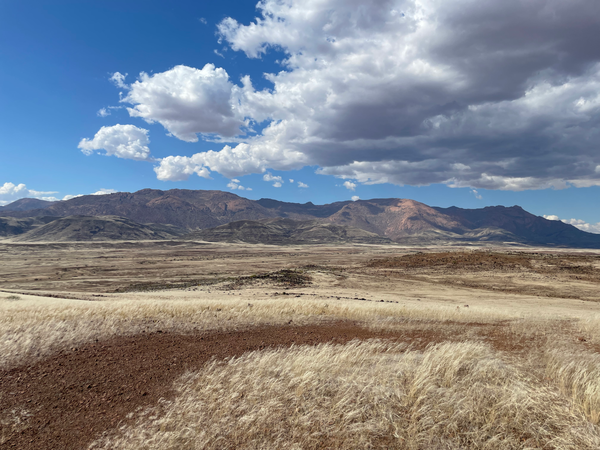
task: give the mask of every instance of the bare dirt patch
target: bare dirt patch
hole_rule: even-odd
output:
[[[185,335],[162,333],[115,338],[63,352],[34,365],[0,372],[0,385],[2,389],[0,399],[0,412],[25,411],[17,425],[3,432],[2,448],[29,449],[51,449],[84,448],[97,436],[125,421],[128,414],[144,407],[155,404],[160,398],[170,398],[173,381],[185,371],[197,369],[212,358],[223,358],[240,355],[246,352],[268,348],[295,345],[313,345],[324,342],[344,343],[354,339],[385,338],[392,336],[385,332],[370,331],[353,323],[339,322],[323,326],[308,326],[264,327],[242,331]]]

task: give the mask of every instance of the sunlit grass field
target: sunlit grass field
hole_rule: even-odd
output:
[[[226,360],[216,360],[177,381],[177,397],[133,414],[134,423],[114,430],[91,444],[94,449],[232,449],[405,448],[409,449],[466,448],[504,449],[521,448],[600,449],[600,356],[596,353],[600,340],[600,316],[570,318],[519,314],[507,309],[478,307],[462,308],[431,304],[421,306],[312,298],[272,298],[249,301],[244,295],[216,299],[188,298],[177,301],[139,295],[95,302],[0,294],[0,365],[5,369],[38,360],[59,350],[110,337],[162,330],[189,333],[245,328],[263,324],[328,324],[335,320],[351,320],[369,328],[389,331],[390,339],[263,350]]]

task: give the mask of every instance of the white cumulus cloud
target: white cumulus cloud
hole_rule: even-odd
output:
[[[269,173],[265,173],[263,176],[263,180],[269,182],[274,182],[272,186],[277,188],[281,187],[284,182],[281,176],[273,176],[273,175]]]
[[[159,180],[168,181],[183,181],[188,179],[194,173],[201,177],[210,179],[210,170],[204,166],[204,159],[202,154],[196,154],[191,157],[179,156],[169,156],[160,160],[160,163],[154,170]]]
[[[544,218],[548,220],[558,221],[560,220],[559,216],[555,215],[543,215]]]
[[[476,189],[472,189],[471,192],[475,197],[475,198],[480,200],[482,199],[482,195],[480,194],[479,193]]]
[[[107,189],[103,188],[89,195],[107,195],[112,194],[117,192],[116,190],[112,189]]]
[[[122,89],[127,89],[130,87],[124,82],[127,75],[128,74],[122,74],[118,72],[114,72],[109,79],[116,86]]]
[[[232,95],[233,86],[226,71],[211,64],[207,64],[201,69],[180,65],[165,72],[149,75],[145,73],[140,74],[139,80],[130,85],[128,95],[121,101],[135,105],[127,110],[132,117],[141,117],[150,123],[158,122],[177,138],[189,142],[198,142],[198,133],[210,134],[214,133],[225,136],[233,136],[239,133],[244,121],[235,110]]]
[[[113,189],[107,189],[103,188],[93,193],[87,195],[106,195],[116,193],[117,191]],[[87,194],[78,194],[76,195],[67,195],[62,198],[62,200],[69,200],[75,198],[81,197]]]
[[[39,191],[27,188],[26,184],[16,184],[9,182],[7,182],[0,186],[0,206],[8,204],[22,198],[36,198],[41,200],[52,201],[68,200],[74,198],[83,196],[85,194],[74,195],[68,194],[60,198],[58,198],[52,194],[58,194],[58,191]],[[103,188],[89,195],[104,195],[117,192],[116,190]]]
[[[347,188],[349,190],[354,191],[356,187],[356,184],[350,181],[345,181],[343,184],[343,186]]]
[[[240,180],[236,179],[231,179],[227,186],[228,187],[232,190],[244,190],[251,191],[252,189],[253,188],[248,188],[243,186],[239,184],[240,182]]]
[[[118,109],[122,109],[124,107],[120,106],[107,106],[109,107],[104,107],[100,109],[97,113],[97,116],[102,117],[107,117],[111,115],[112,114],[112,110]]]
[[[298,187],[301,188],[307,188],[310,187],[306,184],[300,181],[298,181]]]
[[[351,199],[352,201],[356,201],[360,200],[360,197],[358,196],[352,196]]]
[[[136,127],[132,125],[122,125],[118,124],[110,127],[102,127],[96,134],[93,139],[82,139],[78,146],[86,155],[91,155],[94,151],[105,150],[107,155],[113,155],[124,159],[143,160],[148,161],[152,160],[148,145],[150,141],[148,137],[148,130]]]
[[[51,194],[57,194],[57,191],[40,191],[29,189],[24,183],[16,184],[10,182],[6,182],[0,186],[0,206],[2,206],[13,202],[19,199],[27,197],[50,201],[57,201],[58,199]]]

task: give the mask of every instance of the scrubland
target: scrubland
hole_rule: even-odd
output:
[[[264,257],[257,253],[256,260],[230,261],[237,271],[233,277],[215,271],[214,259],[185,278],[132,280],[128,290],[120,280],[119,291],[86,289],[68,291],[70,298],[48,297],[66,292],[62,283],[59,291],[28,289],[13,276],[14,287],[0,292],[0,368],[7,373],[39,362],[59,352],[123,336],[132,337],[160,332],[187,335],[249,330],[258,326],[287,327],[292,334],[296,326],[314,324],[325,328],[344,320],[381,333],[377,339],[257,349],[234,357],[216,358],[173,379],[173,393],[148,406],[130,411],[128,416],[87,443],[93,449],[251,449],[391,448],[408,449],[600,449],[600,304],[593,293],[599,284],[597,255],[525,254],[499,252],[473,256],[472,252],[443,253],[435,249],[422,253],[366,247],[326,252],[322,247],[313,251],[318,264],[303,265],[311,250],[289,259],[278,255],[273,267],[264,267]],[[36,409],[26,403],[19,409],[0,411],[1,447],[15,433],[30,426]],[[185,283],[185,279],[208,277],[211,283]],[[87,286],[85,280],[77,280],[78,286]],[[291,271],[281,276],[281,267]]]

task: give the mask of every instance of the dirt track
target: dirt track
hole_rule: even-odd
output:
[[[30,449],[83,449],[102,433],[116,427],[138,408],[153,405],[161,398],[169,398],[174,380],[187,370],[197,369],[212,358],[222,359],[269,347],[297,345],[314,345],[324,342],[344,343],[354,339],[365,339],[390,336],[389,334],[372,332],[352,323],[338,322],[323,326],[307,326],[263,327],[245,331],[213,333],[187,336],[163,333],[118,338],[63,352],[32,366],[22,367],[0,373],[0,382],[3,394],[0,398],[0,411],[10,411],[26,405],[31,414],[28,420],[29,427],[11,434],[0,448],[25,450]]]

